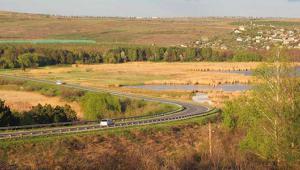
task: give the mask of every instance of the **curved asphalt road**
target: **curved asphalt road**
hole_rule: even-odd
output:
[[[71,84],[65,84],[60,86],[64,87],[77,89],[92,92],[105,92],[114,95],[122,97],[126,97],[136,99],[142,99],[142,100],[158,102],[176,105],[182,108],[176,112],[174,112],[167,114],[162,114],[152,117],[148,118],[144,118],[123,122],[117,122],[114,126],[108,127],[101,127],[98,123],[87,125],[75,126],[67,127],[53,128],[30,130],[21,130],[12,132],[0,133],[0,139],[15,138],[34,136],[55,135],[70,133],[92,131],[96,130],[126,127],[140,125],[153,124],[186,119],[193,117],[202,116],[211,111],[210,108],[189,103],[185,102],[172,101],[165,99],[155,98],[139,95],[131,94],[120,92],[104,89],[97,88],[85,87],[79,85]],[[0,74],[1,77],[10,78],[21,80],[37,82],[49,84],[56,85],[53,81],[37,79],[33,78],[19,76]]]

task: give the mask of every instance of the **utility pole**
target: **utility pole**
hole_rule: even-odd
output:
[[[211,123],[209,120],[209,149],[210,159],[212,156],[212,132]]]
[[[277,88],[276,93],[276,101],[278,105],[280,102],[280,80],[281,82],[280,78],[281,80],[280,74],[281,70],[280,69],[280,56],[281,50],[279,50],[277,51],[276,68],[276,84]],[[276,152],[277,162],[277,167],[280,163],[280,153],[279,153],[280,151],[279,144],[280,146],[279,141],[279,136],[278,132],[279,126],[276,118],[275,116],[274,125],[274,133],[276,144],[276,150],[277,154]]]

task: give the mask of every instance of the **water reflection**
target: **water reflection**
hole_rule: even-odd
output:
[[[248,76],[253,76],[254,71],[252,70],[247,70],[243,71],[215,71],[213,72],[225,73],[234,74],[238,74]],[[300,77],[300,66],[297,66],[295,69],[296,76],[299,77]]]
[[[197,91],[201,91],[216,90],[220,91],[229,92],[246,91],[251,89],[251,87],[250,85],[240,84],[226,84],[224,85],[220,85],[213,87],[214,86],[204,85],[146,85],[130,86],[126,86],[126,88],[131,88],[142,89],[158,91],[178,90]]]

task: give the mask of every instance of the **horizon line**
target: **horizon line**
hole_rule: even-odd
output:
[[[300,19],[300,17],[283,17],[259,16],[237,16],[233,15],[215,16],[177,16],[171,17],[151,16],[112,16],[106,15],[108,16],[102,15],[104,16],[84,15],[70,15],[54,14],[35,12],[25,12],[9,10],[0,10],[0,12],[13,13],[21,14],[34,15],[39,15],[55,17],[63,17],[68,18],[66,17],[73,18],[71,17],[84,18],[117,18],[136,19],[182,19],[187,18],[185,19],[209,18],[236,18],[255,19]]]

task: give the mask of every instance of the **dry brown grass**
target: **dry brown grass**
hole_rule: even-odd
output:
[[[165,77],[165,79],[157,80],[153,80],[142,82],[145,84],[195,84],[193,85],[199,84],[212,85],[230,83],[249,83],[252,79],[249,77],[237,74],[231,74],[215,72],[207,72],[210,71],[218,71],[241,70],[248,70],[253,69],[257,67],[258,63],[165,63],[137,62],[135,63],[129,63],[116,65],[112,64],[98,65],[92,65],[88,66],[84,65],[80,65],[79,68],[84,69],[91,69],[95,72],[105,72],[112,75],[125,73],[129,75],[135,75],[140,74],[148,76],[158,76]]]
[[[165,128],[162,130],[149,129],[139,130],[127,130],[121,135],[108,134],[100,135],[90,135],[58,140],[51,142],[42,142],[35,144],[20,144],[20,146],[7,148],[5,152],[0,150],[0,157],[6,153],[7,163],[11,164],[15,164],[26,169],[145,169],[149,170],[162,169],[238,169],[238,167],[242,169],[267,169],[266,164],[248,158],[238,149],[238,143],[242,135],[239,133],[229,134],[224,131],[219,124],[212,124],[213,134],[212,138],[213,152],[213,156],[209,158],[208,135],[208,126],[199,125],[195,124],[182,125],[174,127]]]
[[[192,91],[182,90],[175,90],[157,91],[143,89],[133,88],[112,88],[112,89],[128,93],[137,94],[148,96],[153,96],[155,97],[169,99],[181,101],[191,101],[191,97],[193,96],[193,92]]]
[[[112,86],[139,84],[179,84],[196,85],[200,84],[207,85],[213,85],[233,83],[250,83],[254,79],[250,76],[246,76],[239,74],[230,74],[216,71],[237,70],[249,70],[257,67],[259,63],[192,63],[162,63],[140,62],[134,62],[136,63],[114,64],[86,65],[81,65],[70,67],[60,67],[62,68],[51,67],[40,69],[32,69],[24,73],[20,71],[15,71],[14,73],[46,78],[60,78],[70,82],[80,83],[84,85],[107,87]]]
[[[257,68],[262,63],[248,62],[201,62],[179,63],[163,63],[141,62],[134,62],[136,63],[113,64],[85,65],[74,65],[71,67],[49,67],[38,69],[31,69],[25,72],[15,70],[10,73],[30,75],[38,78],[42,78],[56,80],[58,79],[63,80],[69,83],[78,83],[84,86],[101,87],[113,89],[119,91],[121,90],[127,92],[172,99],[190,101],[192,93],[191,91],[174,91],[176,90],[159,92],[150,90],[120,88],[120,85],[156,84],[187,85],[213,85],[233,83],[250,83],[256,80],[251,76],[245,76],[240,74],[224,73],[217,71],[243,71]],[[224,101],[239,94],[233,94],[210,91],[200,91],[204,93],[208,93],[211,100],[218,106],[222,106]],[[300,63],[295,63],[299,65]]]
[[[192,91],[155,91],[149,90],[120,88],[119,85],[146,84],[154,84],[195,85],[201,84],[208,85],[214,85],[230,83],[249,83],[255,79],[250,76],[246,76],[238,74],[224,73],[216,72],[219,71],[248,70],[256,68],[261,63],[235,63],[231,62],[215,63],[206,62],[196,63],[162,63],[140,62],[134,62],[136,63],[114,64],[86,65],[79,65],[71,67],[51,67],[39,69],[31,69],[24,73],[21,71],[15,71],[12,73],[23,74],[39,78],[58,79],[66,81],[69,83],[79,83],[84,86],[104,87],[120,91],[121,90],[125,92],[135,93],[139,94],[184,101],[191,101],[193,93]],[[222,92],[207,91],[203,91],[203,93],[208,93],[210,98],[216,106],[222,106],[224,101],[235,95],[229,94],[214,94]]]
[[[210,91],[208,94],[209,99],[210,99],[215,107],[219,108],[223,108],[226,101],[227,101],[231,100],[240,96],[245,93],[239,92],[231,92],[215,91]]]
[[[5,100],[7,105],[10,106],[13,110],[20,111],[27,111],[38,104],[43,104],[41,105],[49,104],[53,106],[63,106],[66,104],[70,105],[76,112],[78,117],[82,119],[82,112],[79,105],[75,102],[71,103],[65,102],[60,99],[61,98],[55,97],[47,97],[37,93],[31,92],[18,91],[6,90],[0,90],[0,95],[2,100]]]

